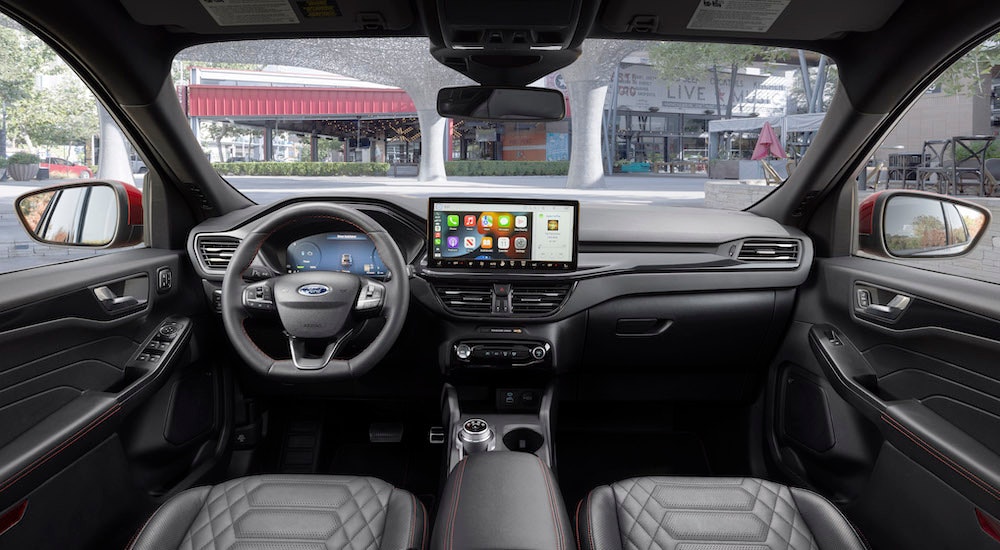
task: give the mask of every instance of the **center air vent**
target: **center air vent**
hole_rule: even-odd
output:
[[[745,262],[766,263],[776,263],[781,262],[798,264],[799,260],[800,244],[795,240],[773,239],[775,240],[747,240],[742,243],[737,259]]]
[[[527,284],[514,284],[511,293],[511,308],[514,315],[548,315],[559,309],[565,300],[570,288],[566,285],[559,285],[549,284],[545,285]]]
[[[485,284],[439,284],[433,288],[447,310],[453,313],[468,315],[485,315],[523,317],[551,315],[556,312],[566,300],[570,288],[569,284],[535,283],[489,283]]]
[[[488,284],[482,285],[435,285],[435,291],[444,304],[445,308],[453,312],[463,314],[480,314],[489,315],[492,307],[492,286]]]
[[[223,236],[198,236],[196,243],[197,251],[202,265],[206,270],[213,271],[225,271],[227,268],[234,253],[240,242],[238,238]]]

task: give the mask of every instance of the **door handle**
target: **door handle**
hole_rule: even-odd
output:
[[[118,296],[107,286],[101,286],[93,290],[95,296],[104,309],[109,312],[116,312],[131,308],[139,305],[140,301],[136,297],[128,295]]]
[[[877,302],[876,294],[867,288],[858,288],[856,291],[856,300],[857,306],[862,313],[883,319],[893,321],[898,320],[909,306],[912,301],[911,297],[900,294],[894,295],[887,303],[881,304]]]

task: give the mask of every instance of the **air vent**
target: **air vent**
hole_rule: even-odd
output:
[[[492,287],[488,285],[440,285],[435,287],[435,291],[447,309],[453,312],[463,314],[481,314],[490,315],[492,307]]]
[[[569,291],[568,285],[560,285],[548,284],[544,285],[526,284],[513,284],[511,292],[511,310],[514,315],[547,315],[553,313],[561,307],[567,296]]]
[[[236,249],[240,245],[240,240],[234,237],[218,236],[199,236],[197,239],[197,249],[202,265],[206,270],[213,271],[225,271],[227,268]]]
[[[783,262],[798,263],[799,259],[800,245],[798,241],[792,240],[749,240],[742,243],[737,259],[746,262],[772,263]]]

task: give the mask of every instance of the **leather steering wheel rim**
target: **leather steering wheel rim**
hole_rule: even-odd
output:
[[[251,232],[246,235],[234,253],[225,274],[222,292],[222,313],[225,329],[235,349],[253,371],[266,377],[291,382],[340,380],[358,377],[371,369],[385,356],[399,335],[405,320],[409,302],[408,266],[395,242],[384,228],[369,216],[352,207],[330,203],[315,202],[291,205],[270,214]],[[385,286],[385,295],[380,314],[385,320],[384,326],[372,342],[362,351],[350,359],[332,359],[320,369],[301,369],[290,359],[275,359],[256,346],[245,329],[244,322],[250,317],[243,305],[243,291],[246,286],[241,275],[250,265],[267,239],[276,231],[297,221],[311,219],[326,219],[355,227],[370,238],[391,275],[390,279],[381,283]]]

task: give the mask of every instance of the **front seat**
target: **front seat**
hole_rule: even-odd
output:
[[[304,475],[261,475],[236,479],[216,486],[191,489],[172,497],[154,513],[136,535],[128,548],[135,550],[220,550],[233,548],[261,550],[293,549],[328,550],[340,549],[405,550],[425,548],[426,510],[413,495],[378,479],[367,477]]]
[[[866,546],[859,534],[833,504],[815,493],[753,478],[639,477],[596,488],[577,506],[577,536],[582,550],[623,550],[657,548],[663,550],[712,550],[716,549],[769,550],[865,550]]]

